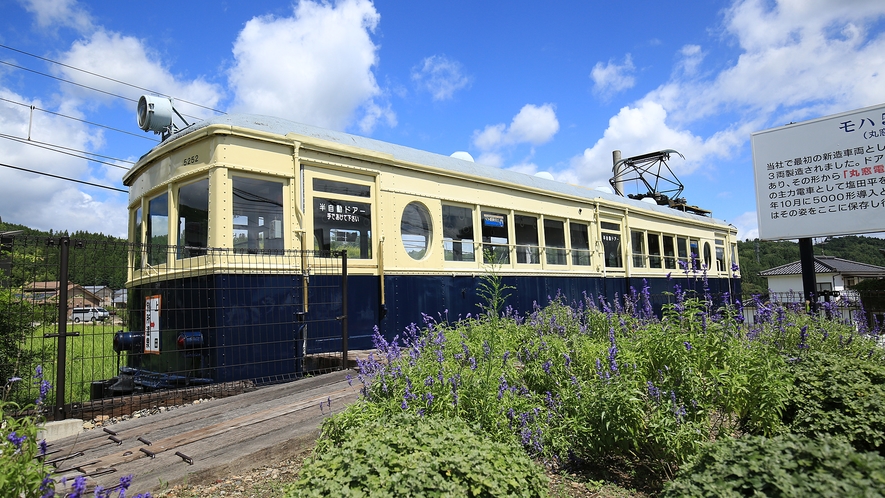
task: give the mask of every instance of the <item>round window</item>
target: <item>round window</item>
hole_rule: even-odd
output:
[[[406,206],[403,212],[401,224],[401,237],[404,248],[411,258],[418,260],[424,258],[431,242],[432,234],[432,227],[430,214],[427,208],[423,204],[416,202],[412,202]]]

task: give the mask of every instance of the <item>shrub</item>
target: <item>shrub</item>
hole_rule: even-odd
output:
[[[873,453],[859,453],[843,439],[827,436],[814,440],[796,434],[789,434],[768,439],[760,436],[749,436],[738,439],[725,438],[705,447],[692,462],[678,473],[675,479],[666,484],[662,497],[753,496],[784,497],[829,496],[881,496],[885,485],[885,458]]]
[[[420,417],[402,412],[388,419],[369,421],[351,431],[350,437],[336,445],[319,446],[313,458],[304,464],[299,481],[287,489],[286,496],[399,496],[422,497],[480,497],[501,496],[538,497],[547,495],[547,481],[540,468],[519,447],[493,441],[473,431],[459,418]]]
[[[845,437],[859,451],[876,451],[885,457],[885,368],[880,363],[869,361],[865,358],[846,357],[823,353],[813,353],[803,357],[792,365],[795,382],[784,413],[784,422],[791,432],[817,437],[826,434]]]

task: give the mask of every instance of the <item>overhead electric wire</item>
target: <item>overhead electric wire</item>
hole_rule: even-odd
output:
[[[40,75],[63,82],[101,93],[128,101],[137,103],[138,101],[134,99],[103,90],[55,76],[22,66],[17,65],[9,62],[0,60],[0,63]],[[186,116],[198,120],[202,119],[201,118],[187,114],[182,113],[182,116]]]
[[[123,162],[135,165],[135,162],[121,159],[66,147],[58,145],[14,136],[0,133],[0,138],[3,138],[21,143],[30,145],[48,150],[65,154],[92,162],[103,164],[121,169],[127,170],[130,168],[120,165],[96,159],[91,157],[74,154],[72,152]]]
[[[76,179],[61,176],[43,172],[22,168],[0,162],[0,166],[18,170],[45,176],[64,180],[74,182],[105,189],[112,190],[124,193],[129,193],[129,191],[117,188]]]
[[[160,93],[153,90],[142,87],[126,82],[105,76],[57,61],[39,56],[19,49],[0,44],[0,47],[26,55],[35,58],[94,76],[127,86],[159,95],[169,98],[173,98],[177,101],[186,103],[198,107],[222,114],[226,114],[225,112],[206,106]]]
[[[0,101],[3,101],[51,114],[68,119],[103,128],[113,131],[129,135],[154,142],[160,142],[155,138],[145,134],[139,134],[119,129],[67,115],[44,109],[21,102],[19,102],[0,97]]]

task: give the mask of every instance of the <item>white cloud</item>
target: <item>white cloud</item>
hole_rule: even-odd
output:
[[[162,63],[159,55],[154,53],[139,39],[100,29],[87,38],[74,43],[70,49],[61,56],[62,63],[108,77],[102,78],[66,67],[58,69],[65,79],[110,93],[134,99],[147,92],[111,80],[116,80],[138,85],[180,99],[215,108],[223,95],[220,87],[201,78],[190,80],[172,74]],[[110,103],[113,97],[80,87],[65,85],[63,89],[68,97],[93,105],[99,102]],[[202,118],[211,115],[210,111],[178,101],[174,104],[179,112]]]
[[[556,117],[554,105],[548,103],[540,106],[526,104],[512,120],[509,126],[502,123],[486,126],[482,131],[476,130],[473,135],[473,145],[481,151],[476,162],[497,167],[503,167],[505,162],[504,151],[522,144],[528,144],[533,147],[550,141],[559,129],[559,123]],[[523,172],[533,172],[537,170],[535,166],[524,159],[523,164],[512,167]],[[533,149],[529,156],[533,155]]]
[[[227,75],[235,95],[232,111],[278,116],[323,127],[341,130],[356,122],[365,134],[380,120],[390,125],[396,123],[395,115],[389,106],[375,102],[383,95],[371,70],[377,63],[377,47],[370,38],[381,18],[370,0],[341,0],[333,4],[304,0],[296,4],[292,17],[277,18],[272,16],[256,17],[247,22],[233,46],[234,64]],[[355,116],[361,109],[364,117]]]
[[[0,156],[5,164],[38,172],[35,173],[0,167],[0,208],[4,221],[25,224],[33,228],[75,231],[80,230],[125,236],[128,196],[39,174],[42,173],[107,185],[120,183],[120,170],[103,169],[93,172],[85,160],[39,148],[31,144],[3,139],[0,143]],[[101,137],[94,137],[82,123],[41,112],[34,112],[32,119],[28,108],[0,101],[0,126],[5,134],[25,138],[30,136],[33,142],[46,142],[80,150],[86,150],[101,141]],[[2,98],[46,109],[47,104],[0,88]]]
[[[590,76],[594,83],[593,92],[605,98],[607,98],[626,89],[632,88],[635,84],[635,78],[633,75],[635,68],[633,64],[631,55],[627,54],[624,59],[624,63],[619,65],[611,61],[606,64],[599,62],[593,68]]]
[[[462,66],[458,61],[450,59],[444,55],[434,55],[426,58],[412,69],[411,77],[415,81],[419,88],[429,91],[435,101],[451,99],[455,92],[468,86],[471,80],[464,75]]]
[[[525,143],[533,145],[540,145],[551,140],[559,129],[559,123],[556,117],[554,105],[548,103],[541,106],[526,104],[512,120],[509,126],[503,124],[489,125],[482,131],[475,131],[473,141],[475,146],[483,151],[490,151],[514,144]]]
[[[34,15],[38,26],[44,28],[69,27],[81,32],[87,32],[92,28],[93,22],[90,14],[77,4],[76,0],[22,0],[21,2],[25,9]]]
[[[712,158],[730,158],[748,142],[750,133],[778,124],[810,118],[876,104],[882,101],[881,89],[885,83],[885,32],[868,30],[885,16],[885,4],[879,0],[856,0],[849,2],[837,0],[737,0],[725,13],[722,35],[729,41],[735,39],[739,52],[731,64],[716,72],[704,71],[706,51],[699,44],[681,47],[671,79],[612,117],[602,138],[572,161],[570,170],[557,175],[577,183],[593,185],[606,184],[611,175],[611,150],[620,149],[625,157],[667,148],[675,149],[685,154],[687,161],[675,160],[669,164],[677,173],[690,174],[696,170],[711,175],[716,166]],[[597,64],[598,84],[602,90],[615,89],[633,63],[626,58],[624,64]]]
[[[673,129],[667,125],[667,113],[663,106],[654,102],[646,101],[635,107],[623,107],[616,116],[611,118],[603,137],[581,155],[572,160],[571,169],[563,178],[571,182],[591,187],[608,184],[608,180],[612,175],[612,150],[621,150],[623,159],[629,157],[665,149],[674,149],[678,151],[705,149],[704,140],[690,132]],[[674,156],[669,164],[676,173],[688,173],[698,165],[698,161],[688,162]]]
[[[729,222],[738,229],[738,240],[752,240],[759,237],[757,212],[753,211],[754,212],[745,212]]]

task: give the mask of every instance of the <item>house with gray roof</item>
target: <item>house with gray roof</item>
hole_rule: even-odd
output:
[[[885,278],[885,267],[852,261],[830,256],[814,256],[817,292],[822,293],[826,291],[843,291],[864,280]],[[802,292],[803,288],[801,261],[797,261],[783,265],[760,272],[760,276],[767,277],[769,291],[776,293]]]

